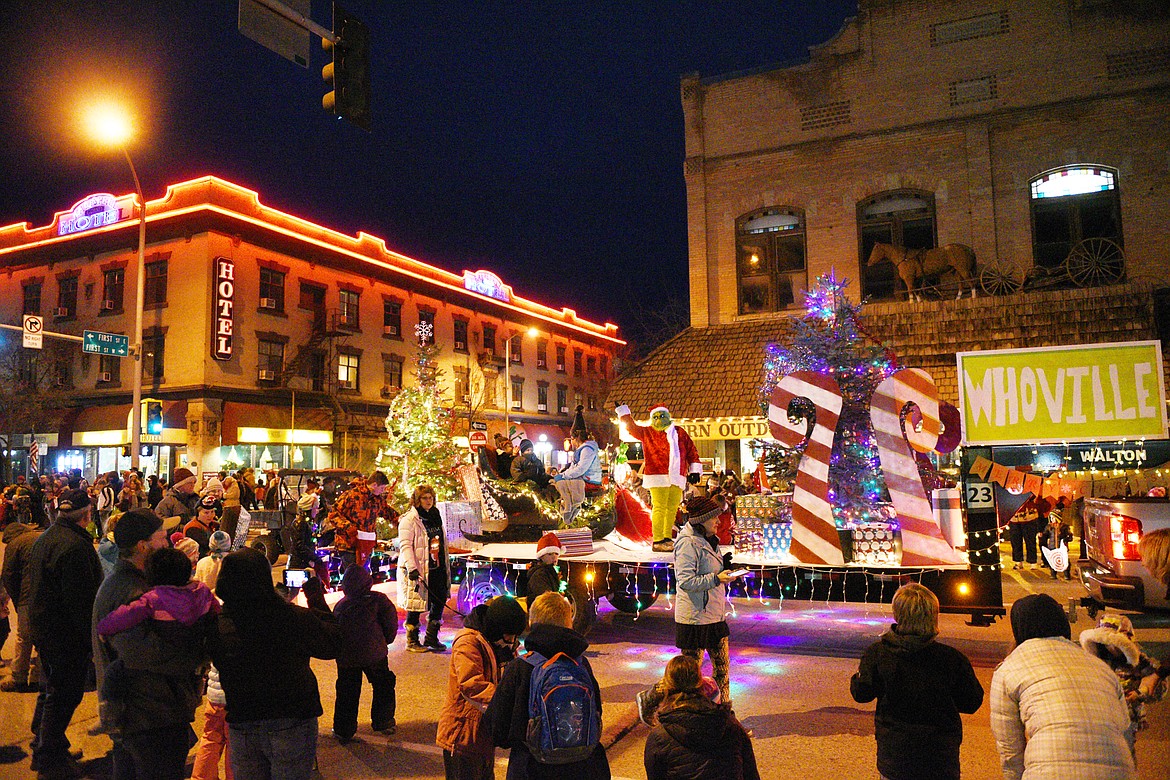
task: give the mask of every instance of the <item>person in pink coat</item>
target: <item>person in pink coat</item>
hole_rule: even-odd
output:
[[[672,552],[671,529],[687,482],[697,483],[702,472],[698,449],[687,432],[673,423],[668,409],[662,405],[651,409],[649,427],[636,423],[628,406],[623,404],[616,407],[617,416],[625,423],[628,433],[642,443],[644,452],[644,464],[642,470],[643,485],[650,491],[652,508],[653,550],[660,552]]]

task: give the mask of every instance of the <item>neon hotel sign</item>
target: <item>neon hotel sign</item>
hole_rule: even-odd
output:
[[[58,222],[57,232],[59,236],[69,235],[115,223],[123,219],[122,211],[114,195],[105,193],[91,195],[78,202],[70,211],[62,215]]]
[[[233,354],[234,304],[234,262],[228,258],[218,256],[215,260],[215,315],[213,319],[212,358],[222,361],[230,360]]]

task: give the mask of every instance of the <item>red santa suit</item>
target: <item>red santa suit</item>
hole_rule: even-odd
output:
[[[644,452],[642,475],[643,485],[651,492],[652,508],[652,520],[655,550],[665,546],[670,538],[670,529],[689,474],[701,474],[702,468],[697,447],[687,432],[672,423],[662,431],[635,423],[628,406],[617,407],[619,418],[625,423],[628,433],[642,443]],[[655,407],[651,413],[661,410],[669,414],[665,407]]]

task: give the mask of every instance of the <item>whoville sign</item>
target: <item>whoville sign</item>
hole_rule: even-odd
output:
[[[999,445],[1152,438],[1165,438],[1167,425],[1161,351],[1159,341],[1134,342],[961,353],[957,354],[959,391],[964,444],[970,445]]]
[[[69,235],[116,223],[128,217],[132,210],[132,204],[124,213],[115,196],[107,193],[99,193],[88,196],[77,203],[67,212],[60,214],[57,225],[57,236]]]

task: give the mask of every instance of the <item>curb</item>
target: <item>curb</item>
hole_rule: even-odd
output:
[[[636,702],[627,705],[619,711],[618,716],[614,721],[604,728],[600,741],[604,749],[608,751],[622,739],[633,731],[640,722]]]

